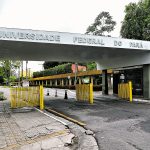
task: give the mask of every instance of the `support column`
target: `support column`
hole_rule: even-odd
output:
[[[50,87],[52,87],[52,80],[50,80]]]
[[[47,79],[46,81],[46,87],[47,85]]]
[[[71,86],[71,80],[73,79],[69,79],[69,86]]]
[[[150,64],[146,64],[148,65],[144,65],[143,68],[143,94],[144,98],[149,99],[150,99]]]
[[[91,84],[93,84],[93,76],[90,77]]]
[[[57,86],[57,78],[55,81],[55,86]]]
[[[62,79],[61,82],[61,86],[64,86],[64,79]]]
[[[107,70],[103,70],[102,73],[102,94],[108,95],[108,83],[107,74]]]
[[[65,86],[69,86],[69,80],[67,78]]]
[[[79,84],[81,84],[81,77],[79,77]]]

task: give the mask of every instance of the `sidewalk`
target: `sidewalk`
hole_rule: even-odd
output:
[[[23,108],[13,109],[15,110],[10,109],[10,105],[9,100],[4,100],[5,101],[0,101],[0,150],[56,150],[98,150],[98,148],[97,143],[95,139],[94,134],[92,131],[85,129],[74,123],[67,120],[54,115],[46,111],[41,111],[35,108],[28,108],[30,107]],[[6,95],[7,99],[9,99],[9,97],[7,93]],[[4,93],[6,93],[5,90]]]
[[[9,108],[9,102],[10,101],[6,100],[4,101],[0,101],[0,149],[7,150],[46,150],[50,149],[61,150],[68,150],[72,149],[73,145],[73,138],[75,137],[66,126],[52,118],[49,117],[41,113],[34,109],[29,108],[19,109],[12,111]]]

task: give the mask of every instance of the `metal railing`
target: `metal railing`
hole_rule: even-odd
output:
[[[11,104],[11,108],[28,107],[33,107],[40,106],[40,109],[43,110],[44,108],[44,101],[43,90],[43,86],[37,86],[33,87],[14,87],[10,89],[11,94],[10,95]]]
[[[130,83],[122,83],[118,84],[118,97],[124,99],[129,99],[131,103],[133,99],[132,94],[132,82],[128,82]]]
[[[76,99],[79,101],[89,101],[90,104],[93,104],[93,84],[77,84],[76,87]]]

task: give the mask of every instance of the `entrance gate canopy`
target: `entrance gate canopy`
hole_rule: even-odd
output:
[[[96,61],[99,65],[100,69],[105,69],[121,67],[131,66],[135,65],[148,64],[150,63],[150,42],[146,41],[134,40],[115,38],[99,36],[86,35],[82,34],[69,33],[55,32],[44,31],[32,30],[18,29],[4,28],[0,28],[0,59],[5,59],[5,58],[9,59],[18,60],[28,60],[41,61],[45,60],[50,61],[72,61],[77,62]]]

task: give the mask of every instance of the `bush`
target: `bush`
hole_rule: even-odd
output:
[[[6,100],[5,96],[4,98],[4,93],[2,92],[0,92],[0,101]]]
[[[97,66],[95,62],[90,62],[92,63],[88,63],[87,66],[87,70],[96,70],[97,68]]]
[[[48,76],[60,74],[71,73],[72,72],[71,67],[72,64],[70,63],[66,64],[59,65],[55,67],[48,69],[47,69],[43,71],[34,72],[33,75],[34,78],[39,77]]]

